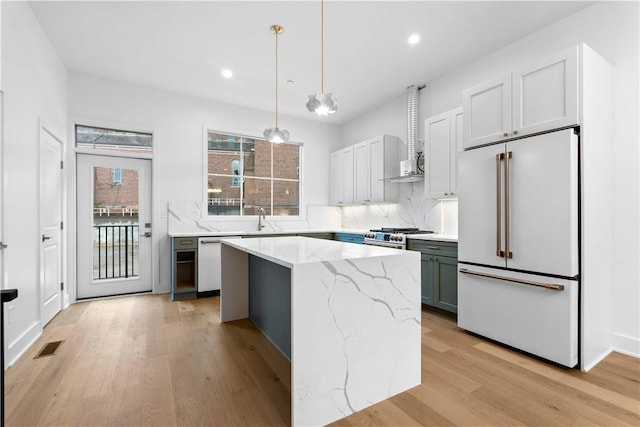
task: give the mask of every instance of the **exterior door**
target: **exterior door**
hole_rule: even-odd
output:
[[[151,220],[150,210],[151,202],[151,160],[95,155],[78,154],[77,159],[77,299],[152,291]]]
[[[62,268],[62,240],[61,236],[62,220],[62,142],[54,136],[45,128],[41,128],[40,135],[39,168],[40,172],[39,185],[40,233],[41,238],[40,257],[40,285],[41,307],[41,322],[44,327],[62,308]]]

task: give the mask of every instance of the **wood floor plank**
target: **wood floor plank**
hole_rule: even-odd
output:
[[[146,295],[79,302],[60,313],[46,326],[42,336],[5,375],[6,426],[140,426],[144,425],[209,426],[281,426],[290,424],[290,363],[248,319],[221,324],[219,320],[219,297],[172,302],[167,295]],[[640,426],[640,359],[613,353],[588,373],[556,366],[460,330],[453,316],[441,312],[422,309],[422,385],[333,423],[334,427],[372,426],[533,425],[565,426],[569,425]],[[65,340],[53,356],[32,359],[45,343],[57,340]]]

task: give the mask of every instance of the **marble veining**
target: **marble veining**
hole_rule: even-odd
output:
[[[292,327],[291,339],[292,405],[292,424],[303,426],[327,424],[420,384],[421,376],[420,254],[416,252],[301,237],[282,237],[235,240],[223,240],[223,253],[233,257],[228,264],[223,258],[223,284],[221,300],[222,321],[234,304],[229,300],[236,292],[244,302],[243,291],[235,292],[242,283],[237,281],[238,263],[249,253],[289,267],[291,271],[291,305]],[[243,311],[235,305],[229,319],[238,318]]]

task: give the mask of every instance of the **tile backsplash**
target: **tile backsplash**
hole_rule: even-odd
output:
[[[424,183],[420,182],[400,183],[398,203],[351,206],[342,208],[342,227],[348,229],[365,229],[385,227],[413,227],[430,230],[440,234],[458,235],[457,218],[457,199],[439,200],[428,200],[424,198]]]

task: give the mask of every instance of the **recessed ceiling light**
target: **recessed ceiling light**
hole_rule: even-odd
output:
[[[226,78],[230,78],[233,77],[233,72],[231,70],[227,69],[223,69],[222,72],[222,76]]]
[[[412,34],[408,39],[408,43],[413,45],[418,43],[420,40],[420,35],[418,34]]]

